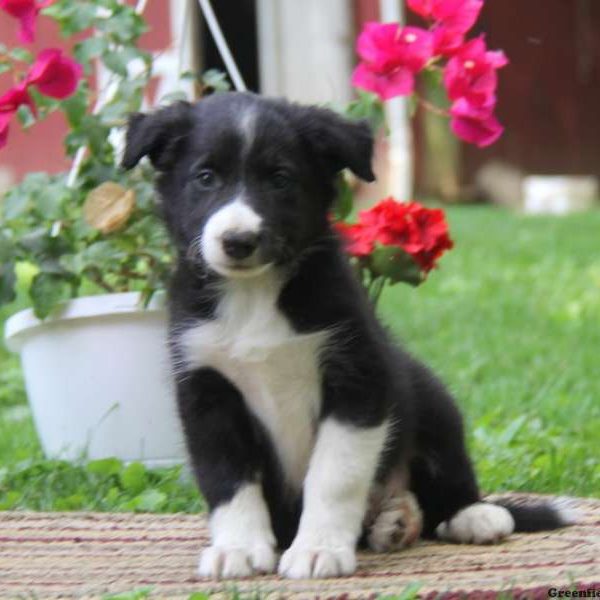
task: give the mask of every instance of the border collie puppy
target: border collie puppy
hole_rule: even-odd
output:
[[[513,533],[567,525],[567,517],[552,505],[506,506],[482,501],[465,446],[461,418],[447,389],[421,364],[391,341],[352,271],[329,222],[337,174],[346,167],[363,180],[372,181],[372,135],[366,123],[349,121],[327,109],[301,106],[244,93],[213,95],[195,104],[179,103],[148,115],[136,114],[130,118],[123,164],[130,169],[147,155],[158,172],[157,185],[165,221],[177,251],[176,269],[170,288],[170,345],[179,407],[193,469],[210,509],[212,544],[201,553],[199,575],[237,578],[276,570],[276,547],[284,550],[278,569],[282,576],[293,578],[328,577],[352,574],[356,568],[356,548],[359,541],[378,551],[396,550],[421,535],[462,543],[494,543]]]

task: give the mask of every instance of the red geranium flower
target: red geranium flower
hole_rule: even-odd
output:
[[[410,95],[414,89],[414,75],[422,69],[433,55],[433,35],[426,30],[416,27],[400,27],[395,23],[384,24],[371,22],[366,24],[357,41],[357,52],[362,60],[353,73],[352,80],[353,85],[376,93],[384,100],[397,96]]]
[[[35,35],[35,21],[40,10],[50,5],[55,0],[43,0],[39,3],[34,0],[0,0],[0,8],[20,21],[20,28],[18,34],[19,40],[23,43],[30,43],[34,41]]]
[[[64,55],[60,49],[50,48],[41,52],[27,74],[26,81],[28,85],[35,85],[42,94],[58,99],[63,99],[71,95],[76,89],[83,72],[82,66],[69,57]]]
[[[453,243],[449,236],[447,224],[443,210],[437,209],[428,209],[417,203],[400,203],[391,198],[387,198],[368,210],[359,212],[359,222],[353,225],[337,224],[336,228],[345,240],[348,253],[356,257],[365,257],[373,252],[377,244],[399,248],[411,256],[424,272],[428,272],[436,266],[437,259],[448,249],[453,248]]]
[[[376,239],[376,234],[375,230],[368,228],[361,224],[349,224],[341,222],[336,222],[334,227],[341,235],[345,242],[345,249],[351,256],[358,257],[367,256],[373,252]]]
[[[450,237],[444,211],[440,209],[428,209],[417,203],[412,202],[407,206],[408,216],[413,225],[413,236],[412,241],[413,247],[421,246],[418,250],[411,252],[407,250],[419,265],[423,271],[428,272],[437,266],[436,262],[446,250],[453,248],[454,244]]]

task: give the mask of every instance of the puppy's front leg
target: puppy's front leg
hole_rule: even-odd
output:
[[[387,422],[374,427],[363,428],[329,417],[321,425],[305,482],[303,493],[304,506],[297,535],[292,545],[282,556],[279,567],[279,573],[288,578],[332,577],[352,574],[356,568],[355,548],[360,534],[367,504],[367,499],[387,433]]]
[[[211,545],[203,550],[199,564],[199,574],[203,577],[224,578],[243,577],[262,572],[272,572],[276,566],[275,541],[261,483],[261,450],[240,392],[227,380],[213,369],[201,369],[181,379],[178,385],[178,402],[193,468],[201,490],[210,507]]]

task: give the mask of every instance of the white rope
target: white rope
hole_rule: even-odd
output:
[[[389,171],[387,183],[388,193],[402,201],[407,201],[411,198],[413,191],[413,183],[412,136],[406,98],[393,98],[385,103],[386,114],[389,131]],[[404,26],[404,12],[403,3],[396,0],[379,0],[380,12],[382,22],[396,22]]]
[[[247,91],[246,86],[222,32],[211,5],[210,0],[198,0],[199,5],[218,50],[236,90],[239,91]]]
[[[138,1],[135,8],[135,12],[140,15],[143,13],[146,7],[148,0],[138,0]]]

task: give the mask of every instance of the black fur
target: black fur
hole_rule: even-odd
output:
[[[157,183],[164,217],[179,255],[170,290],[171,339],[174,364],[179,364],[177,337],[188,322],[213,318],[220,295],[213,284],[220,279],[190,249],[209,216],[235,195],[242,181],[252,205],[266,220],[265,235],[261,243],[262,259],[274,261],[288,276],[279,298],[279,308],[296,330],[302,333],[331,329],[336,333],[322,358],[322,418],[331,415],[360,427],[374,426],[391,417],[396,424],[375,477],[383,483],[395,469],[408,468],[411,486],[425,515],[424,534],[432,537],[438,524],[481,498],[465,446],[462,419],[449,393],[428,369],[392,342],[377,319],[330,226],[327,215],[335,197],[335,175],[346,167],[368,182],[373,179],[371,164],[373,140],[366,123],[349,121],[326,109],[309,108],[247,94],[214,95],[194,105],[182,103],[149,115],[134,115],[130,121],[123,165],[129,169],[147,154],[159,172]],[[231,498],[242,481],[261,481],[279,546],[287,548],[296,532],[302,499],[285,488],[271,441],[261,424],[250,414],[238,389],[214,369],[205,368],[177,376],[179,410],[198,483],[212,509]],[[522,531],[561,525],[558,514],[547,507],[531,511],[516,523]],[[237,122],[240,111],[251,107],[257,116],[250,152],[244,145]],[[218,173],[219,184],[214,190],[197,181],[196,174],[206,166]]]

